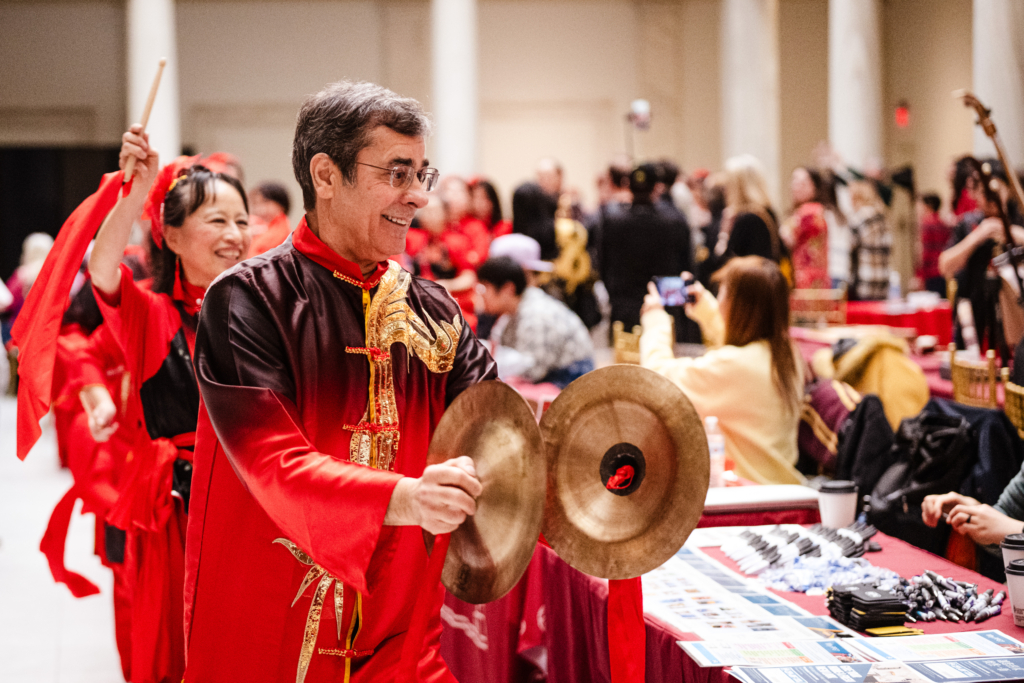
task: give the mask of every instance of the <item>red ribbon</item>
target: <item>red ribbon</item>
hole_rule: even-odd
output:
[[[74,484],[57,504],[52,513],[40,545],[40,550],[46,557],[55,582],[66,584],[74,597],[79,598],[99,593],[100,589],[85,577],[66,568],[64,561],[65,544],[69,526],[75,503],[80,496],[78,486]]]
[[[608,580],[608,590],[607,625],[610,662],[611,683],[638,683],[645,680],[646,635],[643,613],[643,605],[641,577],[619,580]]]
[[[23,306],[12,329],[13,343],[19,350],[19,378],[17,420],[17,456],[23,460],[41,435],[39,421],[50,409],[55,358],[62,317],[69,304],[69,293],[89,244],[105,218],[116,204],[123,177],[121,172],[105,175],[97,191],[76,208],[63,225]],[[125,187],[125,195],[130,191],[130,184]]]
[[[634,475],[634,468],[630,465],[624,465],[617,469],[615,474],[611,476],[606,484],[606,489],[611,490],[620,490],[628,488],[632,483]]]

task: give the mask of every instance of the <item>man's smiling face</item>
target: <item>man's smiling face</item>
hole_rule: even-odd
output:
[[[371,143],[358,153],[355,184],[341,183],[331,204],[331,221],[342,234],[350,255],[341,254],[358,262],[381,261],[405,251],[407,231],[416,211],[427,204],[428,196],[416,178],[407,189],[391,187],[389,169],[396,165],[403,164],[418,170],[426,167],[425,140],[421,137],[408,137],[384,126],[378,126],[371,134]]]

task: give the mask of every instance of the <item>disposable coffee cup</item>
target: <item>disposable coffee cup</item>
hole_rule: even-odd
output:
[[[1005,568],[1008,592],[1015,625],[1019,627],[1024,627],[1024,560],[1017,559],[1010,562]]]
[[[1000,545],[1003,559],[1004,566],[1008,565],[1014,560],[1024,560],[1024,533],[1018,533],[1006,535]]]
[[[856,515],[858,497],[856,484],[852,481],[837,480],[823,483],[819,491],[819,509],[822,526],[835,529],[846,527],[854,523]]]

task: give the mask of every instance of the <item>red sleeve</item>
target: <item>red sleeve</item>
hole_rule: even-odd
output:
[[[122,263],[120,267],[121,277],[118,291],[110,297],[94,287],[94,292],[105,323],[123,352],[127,368],[139,378],[140,383],[152,377],[160,368],[170,349],[170,342],[181,326],[181,319],[168,296],[155,293],[135,282],[130,268]]]
[[[460,232],[469,240],[470,248],[467,257],[474,272],[487,258],[491,237],[484,223],[478,219],[469,219],[463,221]]]
[[[475,272],[480,263],[479,256],[474,250],[470,241],[466,236],[460,233],[452,231],[447,231],[444,235],[444,241],[448,251],[449,257],[458,274],[466,270],[471,270]]]
[[[428,243],[429,239],[428,235],[425,230],[414,228],[410,228],[407,233],[405,253],[414,258],[424,247]]]
[[[284,361],[285,355],[281,337],[261,302],[236,278],[227,278],[211,287],[204,301],[196,344],[195,364],[205,410],[225,454],[244,487],[286,536],[343,582],[366,594],[366,573],[379,536],[394,487],[403,475],[357,465],[317,450],[308,437],[294,400],[294,386]]]
[[[95,360],[88,352],[88,339],[77,325],[63,330],[57,340],[54,369],[52,394],[54,403],[75,398],[84,385],[105,383],[102,369],[95,364]]]

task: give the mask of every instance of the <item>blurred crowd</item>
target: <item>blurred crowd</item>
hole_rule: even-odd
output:
[[[392,256],[413,274],[440,283],[460,305],[466,324],[488,343],[504,380],[561,387],[594,368],[614,329],[642,331],[640,360],[673,378],[696,401],[699,414],[719,417],[733,456],[744,450],[734,443],[742,429],[727,403],[709,398],[727,396],[724,386],[747,387],[757,374],[783,396],[772,415],[747,416],[763,438],[773,420],[779,425],[776,442],[757,446],[775,465],[745,467],[747,477],[766,482],[798,481],[792,384],[800,382],[802,364],[787,361],[789,304],[785,293],[793,290],[842,291],[846,300],[892,300],[908,290],[925,290],[953,298],[955,337],[962,349],[996,348],[1004,360],[1024,334],[1024,314],[1000,307],[1001,279],[991,260],[994,248],[1007,241],[1000,210],[1014,227],[1024,223],[1018,205],[1009,198],[1009,179],[999,161],[962,157],[951,165],[945,206],[937,192],[917,193],[911,169],[852,169],[823,143],[813,154],[814,163],[793,169],[784,206],[774,203],[761,162],[749,154],[729,158],[721,170],[693,169],[687,172],[668,159],[632,165],[626,158],[614,160],[596,179],[596,205],[584,206],[579,189],[567,186],[561,164],[551,157],[537,162],[533,177],[504,197],[492,181],[482,177],[443,176],[408,230],[405,252]],[[282,244],[291,234],[291,197],[283,184],[267,180],[249,187],[251,257]],[[35,233],[25,240],[21,265],[0,290],[4,340],[54,240]],[[668,343],[700,343],[710,350],[697,365],[673,362]],[[759,343],[768,356],[744,358],[739,370],[719,361],[716,347],[752,348]],[[761,301],[721,291],[728,281],[774,292],[776,272],[786,288]],[[200,163],[243,180],[241,164],[229,154],[204,157]],[[651,281],[675,277],[685,281],[686,300],[669,302]],[[143,243],[132,266],[139,280],[148,276]],[[72,293],[88,298],[84,265]],[[666,318],[641,317],[664,303]]]

